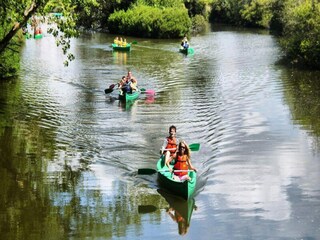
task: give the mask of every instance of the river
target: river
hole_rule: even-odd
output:
[[[27,39],[21,53],[21,70],[18,78],[0,82],[0,184],[0,239],[177,239],[181,237],[187,239],[320,239],[320,118],[320,73],[291,69],[280,64],[281,54],[276,38],[263,31],[212,28],[205,33],[190,39],[195,54],[186,56],[178,52],[179,40],[164,40],[127,38],[128,42],[136,41],[130,53],[113,52],[111,46],[114,36],[102,33],[84,34],[72,40],[71,51],[77,58],[67,67],[62,66],[65,58],[50,35],[38,40]],[[183,202],[159,189],[156,175],[137,175],[139,168],[154,168],[159,156],[159,150],[171,124],[177,126],[177,137],[190,143],[200,143],[200,150],[191,153],[193,165],[199,169],[196,193],[191,201]],[[104,89],[117,82],[128,70],[132,71],[140,87],[157,92],[154,97],[143,93],[132,105],[120,104],[116,91],[105,95]]]

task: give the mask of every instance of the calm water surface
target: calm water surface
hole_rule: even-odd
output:
[[[1,176],[0,213],[1,239],[246,239],[320,239],[320,119],[320,95],[319,72],[300,71],[289,69],[277,64],[281,54],[275,39],[266,33],[234,30],[214,30],[190,40],[196,54],[187,57],[178,52],[178,40],[126,39],[138,42],[129,53],[113,52],[110,46],[114,36],[103,34],[84,35],[72,42],[72,51],[77,57],[68,68],[63,67],[63,56],[50,36],[39,40],[28,39],[22,52],[20,78],[1,82],[0,105],[0,172]],[[196,196],[190,202],[183,202],[159,189],[156,175],[137,175],[138,168],[155,168],[162,142],[172,124],[177,125],[178,137],[190,143],[201,143],[200,151],[192,153],[192,162],[199,170]],[[116,92],[106,95],[103,90],[119,80],[130,68],[142,88],[156,90],[156,96],[141,95],[139,100],[130,105],[119,104]]]

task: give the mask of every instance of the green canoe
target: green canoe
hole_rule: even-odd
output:
[[[158,178],[160,185],[161,185],[172,193],[186,200],[191,199],[194,193],[196,185],[196,172],[192,171],[189,171],[188,174],[191,179],[190,181],[183,181],[183,182],[172,179],[172,174],[168,169],[164,162],[164,158],[163,157],[158,160],[157,165],[158,174]]]
[[[187,55],[189,54],[193,54],[194,53],[194,49],[190,47],[188,48],[184,48],[180,47],[179,50],[179,52]]]
[[[131,102],[137,99],[139,96],[141,92],[142,91],[138,90],[134,92],[130,94],[131,93],[127,93],[124,95],[120,95],[119,93],[119,100],[127,102]]]
[[[33,38],[38,39],[40,39],[44,36],[41,34],[37,34],[33,36],[35,37]]]
[[[131,44],[129,43],[128,42],[126,46],[120,46],[114,43],[112,45],[113,50],[120,51],[130,51],[131,47]]]

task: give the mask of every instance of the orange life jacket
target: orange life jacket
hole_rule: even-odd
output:
[[[174,167],[175,170],[184,170],[188,170],[189,168],[187,164],[187,155],[177,155],[177,156]],[[185,172],[175,172],[174,174],[178,176],[183,176],[188,174],[188,172],[187,171]]]
[[[167,149],[175,149],[173,150],[167,150],[170,152],[170,156],[172,156],[176,151],[177,145],[176,138],[172,139],[172,138],[167,137],[167,143],[168,141],[166,148]]]

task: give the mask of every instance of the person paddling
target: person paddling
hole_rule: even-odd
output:
[[[126,91],[125,87],[126,83],[126,76],[123,76],[119,83],[118,82],[118,86],[120,93],[120,95],[124,95],[124,94]]]
[[[186,36],[187,35],[185,35],[181,43],[181,46],[185,49],[189,48],[189,45],[188,40]]]
[[[130,92],[131,94],[133,90],[134,91],[138,90],[137,83],[138,85],[138,83],[137,79],[133,76],[131,71],[128,71],[127,76],[128,89]]]
[[[197,170],[192,164],[191,161],[191,152],[188,145],[187,145],[185,141],[181,140],[178,146],[178,150],[176,154],[175,155],[175,163],[173,167],[173,172],[174,172],[173,179],[182,181],[189,180],[190,180],[190,178],[188,174],[188,170],[198,171]],[[172,170],[169,165],[168,167],[171,172]],[[175,170],[183,170],[181,171],[174,171]]]

